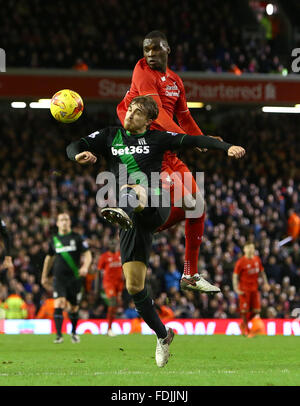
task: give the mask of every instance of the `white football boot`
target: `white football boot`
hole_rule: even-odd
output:
[[[221,291],[218,287],[211,284],[207,281],[200,275],[197,273],[189,278],[184,276],[182,277],[180,282],[180,286],[182,290],[197,290],[204,293],[218,293]]]
[[[72,334],[71,337],[71,342],[74,343],[80,343],[80,337],[76,334]]]
[[[156,358],[156,363],[158,367],[164,367],[167,363],[170,355],[169,350],[169,346],[173,340],[174,336],[174,331],[170,328],[166,328],[167,330],[167,337],[165,338],[157,338],[157,342],[155,358]]]
[[[116,335],[112,330],[113,329],[109,329],[107,332],[107,335],[110,337],[116,337],[117,333]]]

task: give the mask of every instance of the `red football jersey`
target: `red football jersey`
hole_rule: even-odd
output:
[[[167,67],[166,72],[164,73],[150,68],[144,57],[137,62],[137,63],[134,69],[132,79],[131,86],[125,97],[126,109],[128,107],[133,98],[142,95],[158,95],[160,98],[164,109],[173,121],[173,116],[178,112],[188,111],[186,100],[184,87],[181,78],[174,72]],[[172,131],[172,129],[163,128],[155,122],[151,125],[151,129],[156,129],[160,131]],[[185,133],[182,129],[180,132]]]
[[[145,58],[141,58],[137,63],[134,69],[130,89],[127,93],[117,109],[118,115],[122,123],[124,123],[125,114],[132,99],[138,96],[152,96],[158,104],[160,113],[158,119],[153,122],[150,129],[155,129],[161,131],[168,131],[178,133],[186,133],[192,135],[201,135],[203,134],[190,115],[186,100],[184,85],[181,79],[177,74],[167,67],[166,73],[151,69],[147,63]],[[176,154],[167,151],[164,157],[176,157]],[[178,126],[174,121],[174,115],[180,117]]]
[[[122,279],[122,267],[121,260],[120,251],[113,253],[109,251],[108,251],[100,255],[98,262],[97,268],[100,270],[104,270],[103,279],[103,284],[110,283],[117,283],[121,281]]]
[[[246,256],[242,256],[237,262],[234,269],[234,273],[239,275],[239,289],[242,291],[253,291],[258,290],[258,277],[260,272],[264,271],[260,258],[257,255],[252,258],[246,258]]]

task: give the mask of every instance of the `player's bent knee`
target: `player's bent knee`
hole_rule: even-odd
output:
[[[133,185],[131,185],[125,184],[127,185],[123,185],[120,190],[122,190],[127,187],[128,188],[130,188],[134,190],[138,199],[139,204],[135,209],[136,212],[138,212],[142,211],[145,207],[147,203],[148,198],[147,195],[145,188],[142,186],[137,184]]]
[[[66,306],[66,299],[62,297],[60,298],[55,299],[55,300],[54,304],[55,308],[65,308]]]
[[[182,206],[183,210],[194,210],[196,207],[196,199],[191,195],[185,195],[183,198]]]
[[[144,289],[144,285],[140,285],[129,283],[127,284],[126,282],[126,287],[128,292],[130,295],[134,295],[138,293]]]

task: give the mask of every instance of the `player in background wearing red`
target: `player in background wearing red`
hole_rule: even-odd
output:
[[[144,58],[138,61],[134,69],[130,89],[117,107],[117,114],[123,126],[128,107],[133,98],[137,96],[151,96],[157,103],[159,110],[158,118],[153,123],[149,129],[155,129],[177,133],[185,133],[191,135],[204,135],[193,119],[187,106],[184,86],[180,77],[167,66],[170,49],[165,35],[158,31],[154,31],[145,36],[143,43]],[[172,209],[169,219],[158,231],[164,230],[185,219],[185,236],[186,240],[184,270],[181,281],[181,289],[198,290],[208,293],[218,293],[220,289],[208,283],[198,272],[198,263],[199,251],[204,229],[205,212],[199,218],[186,218],[185,211],[196,205],[196,195],[200,193],[197,184],[188,168],[173,152],[167,151],[164,156],[164,160],[162,168],[163,176],[162,180],[165,185],[172,180],[170,191],[171,195]],[[178,188],[188,204],[178,207],[174,207],[174,191]],[[183,186],[183,181],[188,178],[190,179]],[[178,121],[178,126],[174,120],[174,114]],[[182,176],[174,176],[174,172],[178,173]]]
[[[116,334],[112,330],[112,323],[115,317],[117,305],[121,303],[121,297],[124,286],[123,277],[121,258],[119,250],[117,250],[118,243],[115,239],[109,242],[109,251],[102,254],[99,258],[97,267],[99,271],[103,273],[102,283],[106,296],[108,299],[108,312],[107,310],[108,328],[107,335],[113,338]]]
[[[243,335],[250,337],[260,334],[265,334],[264,324],[260,318],[261,305],[260,304],[260,294],[258,288],[258,279],[260,275],[263,279],[266,289],[269,290],[270,288],[263,266],[259,257],[255,255],[255,246],[251,241],[245,244],[243,251],[244,251],[244,255],[236,263],[233,274],[233,288],[239,297],[239,304],[242,321],[240,325],[241,331]],[[248,324],[251,320],[252,326],[251,331],[249,331]]]

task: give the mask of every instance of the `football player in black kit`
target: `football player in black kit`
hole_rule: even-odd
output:
[[[5,223],[0,217],[0,244],[3,246],[4,250],[4,259],[3,266],[8,269],[13,269],[13,266],[11,254],[11,238],[7,230],[7,228]]]
[[[105,157],[110,170],[116,177],[118,208],[105,208],[100,211],[104,217],[121,226],[120,235],[120,247],[123,270],[126,282],[126,287],[133,300],[140,315],[157,336],[156,361],[158,367],[166,366],[169,356],[169,348],[174,336],[173,330],[164,326],[156,311],[144,285],[153,236],[160,226],[166,222],[172,208],[165,205],[161,198],[158,204],[152,205],[153,192],[160,197],[164,195],[161,183],[154,188],[150,183],[152,179],[151,174],[161,172],[163,156],[166,150],[175,150],[192,147],[220,149],[227,153],[228,157],[241,158],[245,153],[244,149],[208,136],[197,136],[149,130],[149,125],[158,117],[158,108],[156,102],[149,96],[138,96],[131,101],[124,122],[124,127],[109,127],[94,132],[88,136],[72,143],[67,148],[67,154],[70,159],[82,164],[94,164],[100,156]]]
[[[66,307],[68,301],[70,304],[70,310],[69,315],[72,325],[72,332],[71,339],[73,343],[79,343],[80,339],[76,332],[76,328],[78,320],[78,312],[79,308],[78,304],[80,300],[83,278],[87,273],[92,261],[92,256],[87,243],[83,239],[79,234],[71,231],[71,220],[69,214],[65,213],[60,213],[57,218],[58,233],[52,237],[49,246],[49,251],[44,261],[41,282],[43,286],[46,290],[53,290],[53,295],[55,302],[54,320],[57,334],[57,336],[53,343],[63,343],[62,331],[63,311]],[[53,279],[48,275],[52,269]],[[82,265],[80,264],[83,258]]]

